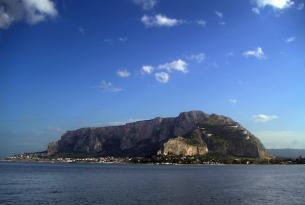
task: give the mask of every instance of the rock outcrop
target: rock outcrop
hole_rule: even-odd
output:
[[[158,154],[165,155],[173,155],[188,156],[205,155],[208,153],[208,149],[206,144],[192,144],[189,140],[182,137],[178,137],[176,138],[170,139],[165,143],[163,145],[161,149],[161,150],[158,151]]]
[[[162,118],[159,117],[154,119],[135,122],[119,126],[115,126],[91,128],[83,128],[73,131],[69,131],[64,134],[59,141],[50,143],[48,147],[48,154],[52,155],[70,153],[81,153],[98,155],[103,156],[118,156],[122,157],[129,156],[149,156],[158,154],[171,155],[183,155],[187,156],[200,155],[204,155],[210,153],[243,157],[262,158],[267,157],[267,153],[264,147],[258,139],[238,123],[227,117],[220,115],[212,114],[210,115],[200,111],[182,112],[178,117]]]

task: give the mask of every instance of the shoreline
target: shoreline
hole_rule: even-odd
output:
[[[48,156],[46,152],[35,152],[33,153],[28,153],[18,154],[13,156],[5,157],[0,158],[0,162],[20,162],[43,163],[70,163],[81,164],[85,163],[90,164],[142,164],[181,165],[179,164],[188,165],[196,164],[201,165],[213,165],[238,164],[249,165],[253,164],[258,165],[270,165],[275,164],[280,165],[284,165],[305,164],[305,158],[300,157],[298,158],[282,158],[270,156],[263,158],[253,158],[236,156],[228,155],[223,155],[211,154],[202,156],[202,155],[187,156],[181,155],[162,155],[140,156],[127,156],[123,157],[111,156],[93,156],[85,155],[77,154],[79,155],[65,154],[52,156]]]
[[[281,165],[285,166],[290,165],[305,165],[303,162],[303,164],[299,163],[268,163],[248,163],[250,164],[244,163],[223,163],[217,162],[209,163],[211,162],[199,163],[172,163],[166,162],[150,163],[146,163],[136,162],[138,163],[123,161],[106,162],[86,161],[81,161],[69,162],[65,161],[47,160],[20,160],[4,159],[0,159],[0,163],[23,163],[44,164],[90,164],[111,165],[169,165],[178,166],[199,165],[215,166],[236,165],[244,165],[249,166],[266,165],[270,166],[271,165]]]

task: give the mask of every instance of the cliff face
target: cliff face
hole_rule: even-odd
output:
[[[193,144],[189,142],[189,140],[182,137],[178,137],[176,138],[170,139],[165,143],[164,143],[162,147],[158,152],[158,154],[167,155],[173,155],[188,156],[205,155],[208,153],[208,149],[206,144]]]
[[[237,123],[227,117],[213,114],[209,115],[200,111],[182,112],[178,117],[172,118],[157,118],[150,120],[128,123],[126,125],[94,128],[83,128],[73,131],[69,131],[64,134],[59,141],[50,143],[48,147],[48,155],[55,155],[61,153],[80,153],[97,154],[103,156],[148,156],[158,154],[191,155],[203,155],[207,153],[216,153],[220,154],[247,157],[263,158],[267,156],[266,150],[257,138]]]

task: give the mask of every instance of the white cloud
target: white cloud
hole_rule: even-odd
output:
[[[122,78],[126,78],[130,76],[130,72],[126,69],[120,69],[116,72],[118,76]]]
[[[196,54],[193,54],[187,57],[187,59],[192,60],[194,60],[198,62],[199,63],[203,62],[206,58],[206,57],[205,53],[200,53]]]
[[[120,37],[117,39],[121,42],[125,42],[128,41],[128,38],[126,37]]]
[[[149,65],[146,65],[142,66],[142,71],[141,69],[142,74],[151,74],[153,72],[154,68],[153,66]]]
[[[197,20],[197,24],[203,27],[205,27],[207,23],[205,20],[199,19],[201,20]]]
[[[155,73],[155,76],[156,80],[160,82],[161,83],[167,83],[169,81],[170,77],[170,75],[168,73],[164,72],[157,72],[159,73]]]
[[[104,91],[107,92],[118,92],[122,91],[122,89],[115,86],[110,82],[104,81],[104,79],[98,87]]]
[[[262,123],[271,121],[279,118],[278,117],[277,115],[270,115],[260,114],[256,114],[258,115],[253,115],[252,117],[255,122],[262,122]]]
[[[175,18],[170,18],[164,15],[158,14],[154,16],[151,16],[145,15],[141,18],[141,22],[147,27],[171,27],[179,25],[185,22],[183,20],[173,19]]]
[[[41,21],[45,20],[46,17],[51,16],[49,17],[54,17],[57,15],[57,11],[53,2],[49,0],[23,0],[24,4],[25,4],[25,8],[27,12],[27,19],[29,23],[34,24]]]
[[[223,17],[223,13],[219,11],[215,11],[215,15],[219,17],[221,20]]]
[[[184,61],[180,59],[173,61],[172,62],[163,64],[158,66],[160,70],[161,69],[164,69],[168,71],[169,72],[174,71],[172,70],[178,71],[183,73],[187,73],[188,71],[188,64]]]
[[[295,3],[291,0],[255,0],[256,5],[260,8],[265,8],[263,7],[269,6],[275,9],[280,9],[278,10],[285,9],[290,7]]]
[[[53,18],[57,16],[57,10],[56,10],[54,2],[51,0],[1,0],[0,9],[0,29],[5,29],[9,27],[13,22],[24,21],[28,23],[29,24],[35,24],[39,22],[41,22],[47,19],[48,18]]]
[[[256,7],[254,7],[250,10],[252,10],[252,12],[258,15],[260,14],[260,10]]]
[[[304,6],[304,3],[299,3],[297,6],[298,11],[299,10],[303,10]]]
[[[257,47],[257,48],[253,50],[249,50],[242,53],[243,56],[246,57],[254,57],[258,59],[265,59],[266,57],[266,56],[264,52],[261,47]]]
[[[239,101],[236,99],[229,99],[229,101],[228,99],[229,103],[235,104]]]
[[[157,0],[133,0],[134,3],[142,7],[143,10],[149,10],[154,8],[158,2]]]
[[[224,26],[226,25],[226,23],[223,19],[224,16],[222,12],[218,11],[215,11],[215,15],[220,19],[219,25]]]
[[[296,39],[297,38],[293,36],[286,39],[287,44],[288,43],[291,43],[295,41]]]

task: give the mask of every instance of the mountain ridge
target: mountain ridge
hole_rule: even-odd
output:
[[[208,114],[201,111],[191,111],[187,112],[182,112],[176,117],[169,117],[165,118],[157,117],[152,119],[128,123],[124,125],[100,127],[88,127],[66,132],[58,141],[49,143],[48,148],[48,155],[50,156],[62,153],[79,153],[94,154],[104,156],[150,156],[159,154],[164,155],[177,155],[177,153],[184,155],[203,155],[208,153],[212,153],[242,157],[263,158],[268,156],[267,152],[260,140],[239,124],[228,117],[222,115]],[[177,152],[170,151],[178,148]],[[179,137],[180,140],[173,141]],[[195,150],[200,148],[200,152]]]

